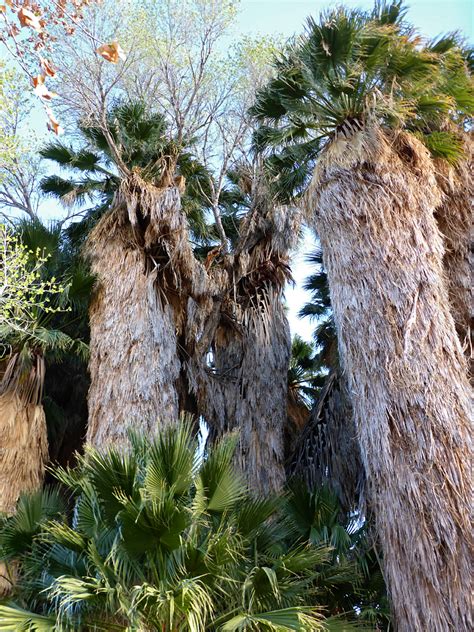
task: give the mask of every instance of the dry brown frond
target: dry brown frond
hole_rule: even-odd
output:
[[[474,313],[474,300],[472,278],[474,244],[473,221],[474,186],[473,172],[474,168],[474,138],[466,133],[464,140],[466,158],[455,167],[451,166],[445,161],[435,160],[437,182],[444,194],[442,201],[436,211],[435,216],[440,230],[444,236],[445,252],[443,262],[448,285],[449,297],[457,331],[470,366],[471,380],[474,376],[474,348],[473,335]]]

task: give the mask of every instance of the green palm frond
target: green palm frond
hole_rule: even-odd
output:
[[[369,120],[384,126],[404,128],[417,134],[437,156],[453,162],[461,157],[454,137],[452,147],[448,148],[449,137],[445,136],[442,143],[430,138],[431,133],[444,131],[450,121],[463,126],[474,113],[473,87],[470,75],[471,53],[459,36],[454,33],[425,44],[405,18],[406,6],[398,0],[393,2],[378,2],[372,13],[340,7],[323,13],[318,20],[309,18],[303,35],[292,42],[274,63],[275,75],[257,95],[255,103],[250,111],[259,124],[254,136],[254,149],[271,154],[267,159],[276,183],[281,180],[280,192],[284,200],[303,192],[319,153],[340,135],[348,136],[364,128]]]
[[[20,629],[11,625],[48,625],[57,630],[108,630],[173,628],[199,631],[224,629],[321,630],[329,621],[314,601],[328,598],[339,605],[334,610],[341,612],[341,603],[359,605],[358,574],[346,557],[348,548],[343,532],[350,538],[345,525],[336,521],[337,510],[322,492],[299,504],[299,514],[309,505],[307,524],[298,516],[297,527],[289,521],[291,495],[254,498],[247,493],[232,465],[236,438],[230,438],[197,459],[197,441],[192,435],[188,424],[161,432],[153,441],[133,435],[131,451],[125,456],[112,449],[101,454],[90,448],[74,468],[51,469],[70,497],[70,510],[65,509],[60,497],[41,492],[23,498],[17,514],[0,520],[0,559],[18,559],[21,569],[15,596],[0,613],[0,630]],[[312,528],[323,534],[315,546],[308,535]],[[375,596],[366,606],[378,607]],[[360,541],[351,540],[351,554]]]
[[[57,628],[55,617],[51,616],[49,617],[29,612],[18,607],[0,604],[0,629],[3,632],[56,632]]]

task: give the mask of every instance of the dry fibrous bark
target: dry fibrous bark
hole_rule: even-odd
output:
[[[0,383],[0,512],[10,515],[15,512],[17,502],[21,494],[34,491],[40,488],[43,482],[45,466],[48,456],[47,432],[45,415],[41,402],[45,368],[43,357],[39,354],[32,357],[30,366],[26,372],[19,353],[14,353],[9,359]],[[9,592],[15,580],[15,565],[0,563],[0,596]]]
[[[218,326],[213,345],[213,365],[208,374],[207,387],[205,391],[205,413],[215,436],[219,436],[226,432],[238,430],[239,434],[236,464],[244,474],[252,491],[265,493],[281,489],[285,482],[284,459],[284,432],[286,420],[287,386],[287,376],[291,350],[290,330],[279,293],[273,289],[261,288],[261,295],[254,297],[258,304],[234,311],[235,323]]]
[[[91,342],[88,441],[96,447],[128,445],[128,429],[149,435],[157,431],[160,425],[178,422],[179,417],[178,402],[178,384],[181,368],[177,347],[177,337],[185,326],[187,298],[191,296],[197,300],[207,290],[205,269],[195,260],[189,241],[189,230],[181,207],[179,187],[174,184],[159,188],[146,183],[135,173],[122,184],[116,197],[114,208],[100,222],[88,238],[87,250],[93,271],[97,276],[97,286],[90,311]]]
[[[218,266],[210,270],[215,280],[215,286],[221,288],[209,346],[189,364],[192,385],[197,395],[200,409],[210,426],[212,436],[219,436],[228,431],[239,431],[237,465],[244,473],[252,490],[259,494],[281,489],[285,481],[284,459],[285,455],[284,436],[287,419],[288,370],[291,350],[291,337],[283,302],[282,291],[289,274],[288,255],[299,234],[300,213],[293,208],[271,206],[269,198],[257,191],[254,208],[241,228],[241,240],[232,256],[227,256],[225,262],[226,280]],[[206,355],[210,345],[213,363],[209,364]]]
[[[385,575],[390,592],[397,629],[401,632],[472,630],[469,582],[471,564],[469,534],[472,443],[470,436],[468,386],[463,355],[450,310],[443,268],[444,246],[433,213],[442,201],[431,158],[423,145],[407,134],[386,132],[374,125],[330,145],[319,159],[308,195],[322,245],[328,277],[342,363],[347,377],[368,485],[369,501],[375,514],[377,532],[383,550]]]
[[[339,370],[334,370],[329,374],[317,403],[312,409],[309,419],[297,440],[295,448],[287,467],[288,475],[304,481],[311,490],[323,485],[329,486],[337,495],[343,511],[348,512],[362,508],[364,504],[365,477],[353,415],[352,405],[345,378]]]
[[[43,481],[45,464],[48,456],[47,435],[45,416],[41,401],[44,378],[44,358],[37,354],[32,360],[31,366],[26,374],[18,353],[14,353],[9,360],[0,384],[0,512],[13,514],[20,494],[38,489]]]
[[[435,215],[439,228],[443,235],[445,244],[444,266],[448,287],[450,303],[457,330],[471,369],[471,378],[474,377],[473,369],[474,353],[473,337],[474,309],[474,300],[472,279],[474,240],[473,218],[474,186],[473,170],[474,166],[474,140],[465,134],[464,143],[466,158],[454,167],[441,160],[436,160],[436,173],[437,181],[444,195]]]

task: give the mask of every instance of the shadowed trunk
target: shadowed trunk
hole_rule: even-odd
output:
[[[265,193],[257,191],[252,210],[241,228],[241,238],[234,255],[226,262],[228,281],[217,311],[214,331],[211,337],[212,361],[210,365],[202,354],[194,366],[192,381],[201,411],[210,426],[212,439],[230,430],[237,430],[240,436],[237,454],[237,465],[244,473],[252,490],[265,493],[281,489],[285,481],[284,461],[285,457],[284,435],[287,422],[288,369],[291,351],[291,337],[283,303],[282,291],[289,276],[288,255],[298,236],[301,215],[294,209],[271,206]],[[210,272],[216,278],[215,285],[222,287],[221,271],[218,267]]]
[[[281,489],[285,482],[284,459],[284,430],[286,422],[287,376],[291,350],[291,340],[289,327],[282,303],[280,293],[270,288],[263,288],[259,297],[259,304],[247,307],[234,316],[236,322],[232,325],[221,325],[216,332],[213,349],[213,371],[210,378],[207,393],[209,400],[206,405],[207,418],[215,434],[219,436],[228,431],[239,430],[240,438],[237,453],[237,465],[245,475],[253,491],[265,493]]]
[[[195,259],[189,241],[187,222],[181,210],[180,192],[176,186],[157,188],[147,184],[134,173],[122,186],[115,200],[115,207],[89,235],[87,248],[93,271],[97,276],[97,287],[90,311],[91,341],[88,442],[99,448],[109,444],[126,445],[128,427],[148,435],[157,431],[159,425],[178,422],[178,391],[181,367],[177,347],[177,337],[185,325],[187,295],[198,296],[205,289],[205,271]]]
[[[391,596],[397,629],[401,632],[471,630],[469,582],[470,571],[469,516],[471,493],[469,463],[472,455],[468,415],[468,389],[464,360],[450,311],[443,269],[443,243],[434,218],[434,209],[440,205],[440,194],[428,152],[419,142],[403,133],[387,137],[381,130],[372,128],[333,143],[320,158],[309,193],[327,269],[342,364],[348,381],[367,479],[369,496],[384,557],[385,574]]]
[[[470,366],[470,374],[473,378],[473,344],[472,333],[474,318],[474,298],[472,288],[472,275],[474,242],[472,212],[474,197],[474,181],[473,177],[474,159],[474,141],[466,135],[465,142],[466,159],[454,168],[443,161],[436,161],[436,174],[438,183],[445,195],[435,214],[439,228],[443,234],[445,242],[445,252],[443,261],[448,285],[449,297],[456,328]]]
[[[353,415],[353,410],[345,379],[339,370],[334,370],[329,375],[317,403],[312,410],[309,419],[297,440],[291,460],[288,465],[288,474],[304,481],[312,489],[325,485],[331,488],[338,496],[342,510],[347,513],[364,505],[364,495],[365,477]]]

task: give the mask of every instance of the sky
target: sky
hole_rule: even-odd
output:
[[[285,0],[242,0],[237,28],[242,32],[256,35],[281,34],[288,37],[300,31],[308,15],[317,16],[320,11],[337,4],[371,9],[374,0],[348,0],[340,2]],[[459,30],[471,41],[473,40],[474,22],[474,0],[411,0],[406,3],[409,8],[407,17],[420,31],[425,37],[434,37],[439,34]],[[311,320],[298,318],[298,313],[304,303],[309,300],[309,296],[302,288],[305,278],[313,271],[305,260],[308,253],[317,246],[311,234],[307,231],[299,248],[292,260],[292,267],[295,286],[287,288],[286,297],[291,331],[310,341],[315,325]]]
[[[295,33],[300,32],[307,16],[311,14],[316,17],[320,11],[340,3],[350,6],[368,8],[373,7],[373,0],[346,0],[341,2],[286,0],[241,0],[240,9],[235,28],[238,34],[263,35],[281,35],[288,38]],[[459,30],[472,42],[473,40],[474,0],[407,0],[408,10],[408,18],[420,31],[424,36],[433,37],[441,33]],[[310,232],[306,231],[302,243],[292,259],[292,266],[295,286],[287,288],[286,295],[290,325],[292,334],[297,333],[307,340],[311,340],[315,324],[307,319],[299,319],[297,315],[302,306],[310,298],[302,289],[303,281],[311,272],[311,268],[305,261],[306,257],[315,247],[315,242]],[[44,128],[44,116],[38,117],[38,132]],[[49,211],[55,214],[54,209],[50,207]]]
[[[339,2],[286,0],[241,0],[241,10],[239,20],[242,30],[249,32],[266,34],[273,33],[282,33],[287,36],[299,30],[308,15],[317,15],[320,11],[336,4],[365,8],[371,8],[374,4],[372,0],[348,0]],[[409,8],[408,17],[411,22],[417,26],[424,35],[432,37],[441,32],[447,32],[455,30],[461,30],[472,40],[473,35],[474,9],[474,2],[470,0],[407,0],[406,4]]]

